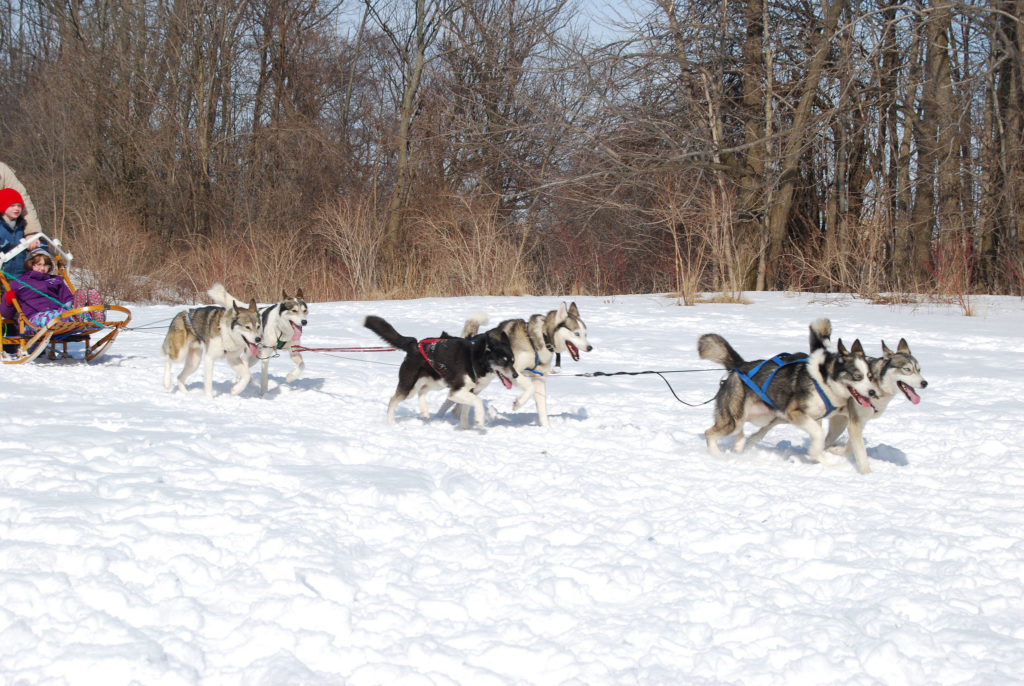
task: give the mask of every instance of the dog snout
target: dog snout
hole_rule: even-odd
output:
[[[921,383],[920,388],[924,389],[925,388],[928,386],[928,382],[926,380],[922,379]]]
[[[590,352],[593,350],[593,346],[589,344],[588,345],[586,349],[586,352]]]
[[[307,325],[307,321],[306,319],[302,319],[301,322],[301,326],[305,327]]]

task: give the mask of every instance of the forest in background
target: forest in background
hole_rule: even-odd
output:
[[[310,300],[462,295],[674,292],[690,303],[703,291],[735,297],[744,290],[843,291],[878,299],[911,292],[958,298],[973,293],[1024,295],[1024,30],[1024,0],[886,2],[878,0],[635,0],[614,30],[595,30],[570,0],[0,0],[1,159],[15,169],[36,205],[45,231],[62,239],[103,292],[124,300],[195,296],[215,281],[265,302],[299,286]]]

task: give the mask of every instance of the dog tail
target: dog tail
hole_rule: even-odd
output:
[[[809,327],[809,340],[810,352],[813,353],[817,350],[822,349],[826,351],[832,351],[832,346],[831,337],[832,331],[830,319],[825,318],[820,318],[811,323]]]
[[[217,282],[207,291],[207,295],[212,299],[214,303],[226,308],[244,309],[245,305],[239,300],[227,292],[225,287],[221,283]]]
[[[409,352],[416,350],[418,343],[416,338],[401,335],[385,320],[379,316],[370,315],[365,318],[364,322],[364,326],[375,333],[386,342],[396,348]]]
[[[702,335],[698,338],[698,351],[700,358],[718,363],[727,369],[735,369],[743,364],[744,360],[723,337],[717,334],[710,333]]]
[[[460,337],[467,338],[477,335],[481,326],[485,325],[488,321],[488,317],[485,313],[477,312],[470,315],[467,319]]]

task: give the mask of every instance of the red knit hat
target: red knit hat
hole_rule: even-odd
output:
[[[12,188],[4,188],[0,190],[0,214],[4,213],[12,204],[20,204],[24,210],[25,204],[23,199],[18,191]]]

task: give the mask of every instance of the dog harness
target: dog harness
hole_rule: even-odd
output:
[[[443,376],[442,371],[447,367],[442,363],[435,364],[433,358],[436,354],[436,350],[438,345],[443,342],[453,340],[450,338],[432,338],[420,340],[417,345],[418,349],[423,358],[428,364],[439,376]],[[470,359],[469,371],[475,384],[478,382],[477,374],[474,368],[472,359]]]
[[[775,375],[782,367],[807,361],[808,355],[804,353],[791,354],[787,353],[780,353],[767,360],[763,360],[747,373],[742,372],[736,367],[732,371],[771,408],[778,411],[777,407],[767,395],[767,391]],[[812,382],[826,409],[825,418],[836,409],[832,404],[816,380],[812,377]],[[758,385],[753,378],[763,366],[769,362],[775,364],[776,368],[772,371],[762,385]],[[782,360],[785,356],[793,359]]]

